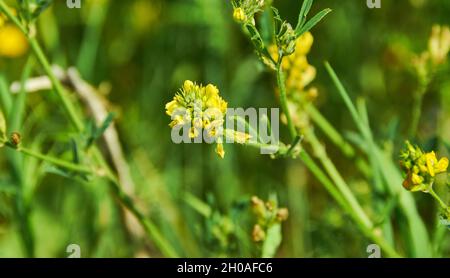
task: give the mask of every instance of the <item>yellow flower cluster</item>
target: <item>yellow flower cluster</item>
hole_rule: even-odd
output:
[[[420,54],[418,55],[414,55],[412,62],[415,69],[418,75],[421,79],[426,80],[429,78],[429,74],[433,72],[438,66],[444,64],[450,51],[450,28],[447,26],[434,25],[432,29],[431,35],[428,42],[428,49]]]
[[[448,26],[444,26],[434,25],[432,29],[432,33],[428,45],[428,51],[434,64],[440,64],[444,63],[450,50],[450,29]]]
[[[429,192],[433,184],[436,175],[442,173],[446,172],[449,164],[448,158],[444,157],[438,160],[434,151],[426,153],[417,146],[413,146],[410,142],[406,141],[406,148],[402,151],[400,156],[401,160],[401,165],[406,175],[403,185],[407,190],[414,192],[418,191]]]
[[[228,104],[219,95],[219,91],[217,87],[211,84],[204,86],[196,84],[194,82],[187,80],[171,102],[167,103],[165,107],[167,115],[173,117],[169,127],[173,127],[190,124],[189,138],[197,138],[203,130],[207,131],[209,137],[216,139],[217,144],[216,151],[220,157],[224,158],[224,151],[222,141],[224,118]]]
[[[0,57],[14,58],[22,56],[27,52],[28,48],[28,43],[26,38],[19,28],[8,23],[4,14],[0,13]]]

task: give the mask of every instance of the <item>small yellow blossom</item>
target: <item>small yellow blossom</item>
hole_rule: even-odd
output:
[[[448,158],[444,157],[438,160],[434,151],[426,153],[421,150],[418,146],[414,146],[408,142],[406,142],[406,149],[401,152],[401,165],[406,175],[403,185],[406,189],[414,192],[419,191],[428,192],[433,184],[436,176],[438,174],[446,172],[448,167],[449,162]]]
[[[233,13],[233,17],[237,22],[242,23],[246,21],[247,19],[247,17],[244,11],[241,7],[238,7],[234,9]]]
[[[450,50],[450,28],[447,26],[434,25],[432,29],[432,33],[428,45],[428,50],[430,54],[432,61],[435,65],[444,63]]]
[[[222,142],[218,142],[216,146],[215,152],[223,159],[225,154],[224,147],[223,149],[223,144]]]
[[[27,52],[28,48],[28,43],[26,38],[19,28],[9,24],[4,23],[2,27],[0,24],[0,56],[10,58],[14,58],[19,57],[23,55]]]

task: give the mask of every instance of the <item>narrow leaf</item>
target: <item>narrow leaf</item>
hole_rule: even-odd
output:
[[[313,3],[313,0],[304,0],[299,14],[298,21],[296,28],[296,30],[298,30],[303,26],[306,21],[306,18],[310,10]]]
[[[4,141],[6,141],[6,121],[3,113],[1,109],[0,110],[0,147],[3,146]]]
[[[331,12],[331,9],[325,9],[323,10],[317,14],[312,18],[303,26],[298,30],[296,31],[296,35],[299,36],[307,32],[311,29],[319,22],[329,13]]]

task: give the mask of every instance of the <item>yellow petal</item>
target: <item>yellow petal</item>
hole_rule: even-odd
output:
[[[170,101],[172,102],[167,103],[165,107],[166,111],[166,114],[170,116],[172,115],[174,110],[178,107],[179,107],[178,102],[175,100]]]
[[[429,175],[433,177],[435,176],[435,169],[434,171],[435,166],[437,163],[437,159],[435,154],[433,150],[432,152],[426,154],[426,163]]]
[[[309,32],[307,32],[301,36],[297,39],[296,52],[296,54],[306,55],[310,50],[313,43],[314,39],[311,33]]]
[[[217,143],[216,148],[216,150],[215,150],[218,155],[223,159],[225,154],[224,150],[223,145],[222,143]]]
[[[411,180],[414,185],[418,185],[422,184],[424,180],[423,177],[422,177],[418,175],[413,173],[411,176]]]
[[[192,81],[188,80],[186,80],[183,85],[183,89],[188,92],[192,90],[193,89],[195,85]]]
[[[208,98],[211,97],[215,97],[219,95],[219,91],[217,87],[211,84],[208,84],[206,87],[206,94]]]
[[[447,168],[448,168],[449,162],[448,158],[444,157],[440,159],[436,167],[436,172],[439,173],[446,172]]]
[[[194,138],[198,136],[199,134],[199,132],[197,128],[191,127],[189,132],[189,136],[190,138]]]

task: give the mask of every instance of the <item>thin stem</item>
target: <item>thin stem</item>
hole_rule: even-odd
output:
[[[289,130],[291,138],[291,141],[295,139],[297,135],[297,132],[290,113],[289,110],[288,106],[287,97],[284,74],[282,68],[282,63],[283,57],[281,54],[276,67],[277,79],[277,81],[280,92],[280,100],[281,106],[286,117]]]
[[[35,38],[29,38],[29,42],[32,49],[39,62],[44,69],[54,87],[54,90],[62,104],[64,109],[68,115],[69,119],[78,132],[82,132],[84,130],[84,126],[82,121],[78,115],[76,114],[76,110],[71,101],[67,93],[57,78],[54,74],[48,61],[42,49]]]
[[[432,197],[437,201],[442,209],[446,211],[450,209],[449,208],[436,193],[432,188],[429,192]]]
[[[316,156],[322,164],[325,169],[328,173],[345,199],[365,226],[371,228],[373,224],[368,217],[356,199],[356,198],[340,174],[331,160],[329,159],[323,146],[319,141],[316,136],[312,130],[308,130],[305,134],[305,138],[311,145],[314,151]]]
[[[65,169],[71,171],[83,174],[95,174],[94,172],[91,168],[69,162],[56,158],[46,155],[40,153],[33,150],[21,147],[20,147],[16,150],[22,153],[43,161],[48,162],[54,165]]]
[[[348,157],[352,157],[355,155],[355,151],[351,145],[347,142],[345,140],[339,133],[328,121],[320,112],[314,105],[310,104],[305,107],[305,109],[309,116],[315,124],[316,126],[320,128],[337,147],[340,148],[343,153]]]
[[[21,23],[17,17],[15,16],[14,15],[9,7],[5,4],[3,0],[0,0],[0,10],[4,12],[7,17],[26,35],[28,35],[28,33],[26,29]]]
[[[414,138],[416,136],[420,121],[422,109],[423,101],[428,85],[426,84],[422,84],[415,93],[413,99],[413,103],[411,119],[411,124],[409,129],[409,133],[408,133],[410,138]]]
[[[163,236],[159,231],[155,224],[145,217],[134,204],[130,196],[127,195],[122,189],[119,182],[112,172],[108,172],[102,175],[101,176],[99,171],[95,171],[87,167],[69,162],[53,157],[49,156],[27,148],[22,147],[14,148],[10,143],[5,145],[26,155],[68,170],[82,174],[88,174],[105,177],[109,180],[113,191],[121,203],[135,216],[146,232],[154,241],[155,243],[164,255],[170,257],[179,257],[175,250]]]

